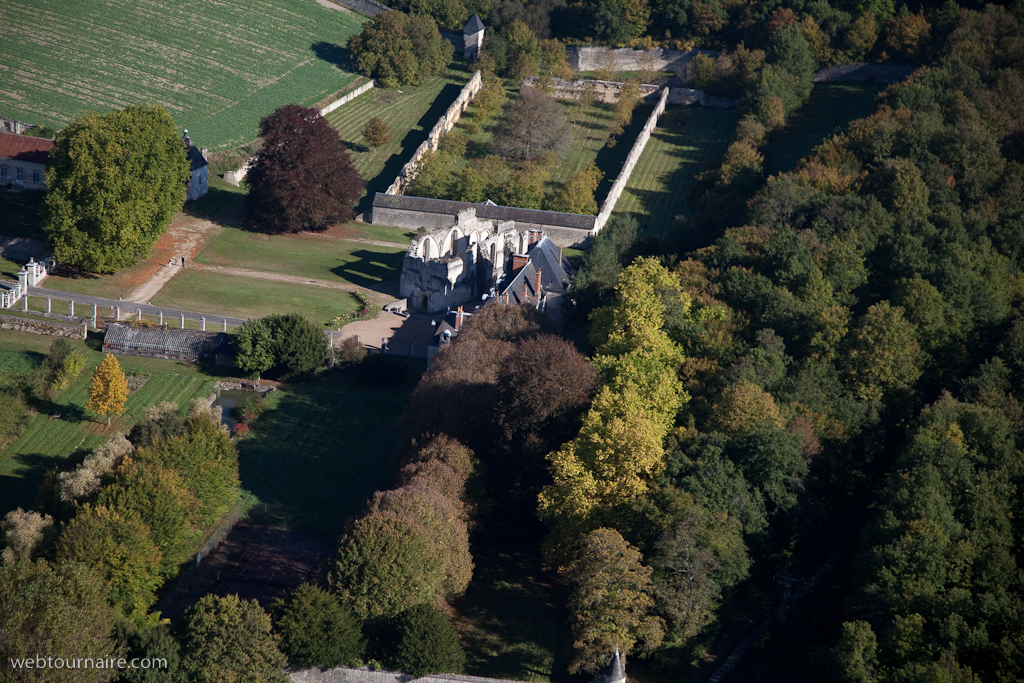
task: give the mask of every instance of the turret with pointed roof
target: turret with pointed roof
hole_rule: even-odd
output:
[[[478,15],[475,12],[463,29],[464,45],[463,53],[465,57],[478,60],[482,46],[485,28]]]

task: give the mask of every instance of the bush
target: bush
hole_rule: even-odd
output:
[[[381,386],[389,386],[403,383],[406,379],[408,372],[408,367],[405,362],[400,359],[391,357],[383,353],[376,353],[367,356],[356,368],[356,376],[359,381],[368,385]]]
[[[340,344],[336,349],[334,359],[337,364],[348,365],[354,365],[360,363],[366,358],[367,354],[366,348],[361,344],[357,337],[353,336],[342,340]]]
[[[250,428],[246,423],[242,422],[238,422],[232,426],[231,433],[234,438],[239,439],[246,437],[250,432]]]
[[[421,677],[431,673],[461,673],[465,666],[465,655],[457,633],[443,613],[434,605],[422,604],[406,610],[393,618],[393,630],[394,638],[385,660],[389,667]]]
[[[86,364],[86,360],[84,356],[76,351],[72,351],[63,357],[59,366],[54,373],[51,380],[50,387],[52,391],[62,391],[68,388],[72,381],[80,375],[85,370]]]
[[[273,604],[272,613],[275,632],[280,636],[282,650],[292,664],[303,666],[333,667],[340,665],[356,666],[360,663],[365,647],[359,623],[351,611],[343,607],[333,595],[311,584],[303,584]]]
[[[0,448],[4,447],[9,439],[18,435],[28,413],[28,408],[22,392],[11,388],[6,389],[0,389]]]

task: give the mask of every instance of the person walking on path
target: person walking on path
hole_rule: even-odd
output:
[[[168,267],[173,267],[173,258],[169,258],[168,263]]]
[[[185,266],[186,257],[182,256],[181,259],[181,266],[184,270]]]

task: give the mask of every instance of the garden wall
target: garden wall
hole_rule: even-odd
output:
[[[415,151],[410,161],[404,165],[400,173],[395,180],[387,189],[385,193],[391,195],[400,195],[416,175],[418,161],[429,151],[436,151],[443,135],[451,130],[460,118],[482,86],[482,79],[481,72],[477,70],[463,88],[456,99],[444,114],[432,128],[427,138]]]
[[[596,234],[603,228],[615,206],[630,177],[633,170],[658,122],[660,115],[664,112],[669,92],[668,88],[663,88],[660,97],[643,129],[638,136],[623,165],[598,214],[592,234]]]
[[[86,327],[82,325],[55,323],[47,323],[14,316],[0,315],[0,329],[5,329],[38,334],[76,339],[86,339]]]
[[[568,64],[576,71],[593,71],[603,67],[613,71],[638,71],[649,69],[656,71],[673,71],[683,68],[698,54],[705,54],[714,58],[718,52],[705,50],[678,51],[658,48],[647,50],[635,50],[630,48],[612,49],[605,47],[570,47],[566,48]]]

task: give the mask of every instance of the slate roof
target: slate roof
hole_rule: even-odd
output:
[[[205,332],[193,330],[152,327],[137,327],[123,324],[111,323],[107,325],[103,345],[104,349],[117,353],[117,350],[140,351],[170,355],[184,359],[199,359],[204,342],[218,336],[220,332]]]
[[[477,218],[503,221],[510,220],[520,223],[537,224],[591,230],[595,227],[596,216],[554,212],[538,210],[417,197],[404,195],[390,195],[377,192],[373,202],[374,207],[456,216],[460,211],[470,208],[475,208]]]
[[[475,12],[464,28],[464,35],[471,35],[483,30],[484,30],[484,26],[481,21],[478,15]]]
[[[188,144],[186,148],[187,155],[190,162],[192,173],[208,165],[208,161],[202,156],[201,150],[192,144]]]
[[[44,164],[48,163],[50,152],[54,145],[53,140],[9,133],[0,133],[0,158],[23,162]]]
[[[535,288],[537,268],[541,270],[541,289],[545,291],[544,312],[557,323],[561,324],[561,296],[571,280],[566,268],[567,263],[564,259],[560,262],[560,249],[545,237],[528,251],[529,262],[517,271],[510,282],[503,287],[498,297],[498,301],[505,302],[507,297],[508,305],[518,305],[526,303],[536,306],[538,302],[538,293]]]

